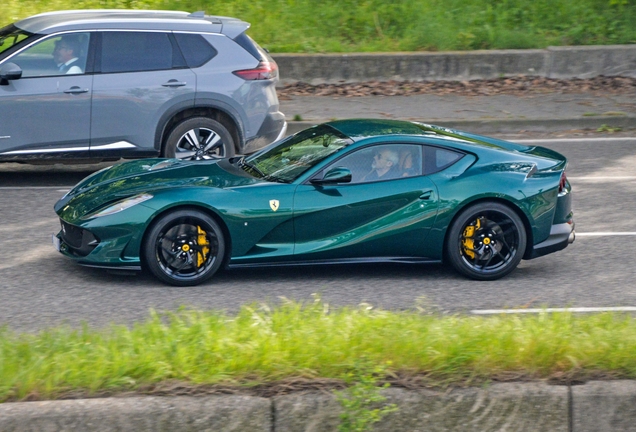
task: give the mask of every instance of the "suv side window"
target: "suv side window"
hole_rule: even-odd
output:
[[[16,55],[9,60],[21,67],[23,78],[36,77],[78,74],[82,74],[86,72],[87,55],[89,43],[90,33],[69,33],[45,38]]]
[[[175,33],[174,35],[181,51],[186,61],[188,67],[193,68],[200,67],[216,56],[217,52],[201,35],[193,34]]]
[[[101,55],[98,55],[98,59],[101,63],[101,73],[118,73],[173,69],[173,47],[168,33],[156,32],[114,32],[106,31],[102,32]]]

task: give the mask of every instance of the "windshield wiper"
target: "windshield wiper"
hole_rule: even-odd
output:
[[[278,177],[272,175],[268,175],[263,178],[266,180],[279,183],[286,183],[284,184],[290,183],[290,182]]]
[[[255,165],[249,163],[245,161],[245,157],[241,157],[237,162],[239,166],[245,170],[246,169],[254,172],[258,174],[263,179],[269,181],[281,183],[289,183],[289,181],[283,179],[276,176],[270,174],[270,175],[266,174],[262,171]]]
[[[238,164],[241,168],[246,168],[257,173],[258,174],[263,178],[267,177],[258,167],[245,161],[245,157],[241,157],[243,158],[239,159]]]

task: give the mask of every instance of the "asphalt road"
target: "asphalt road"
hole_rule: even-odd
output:
[[[54,250],[49,237],[60,228],[52,206],[68,187],[100,166],[43,167],[0,165],[0,322],[17,331],[36,331],[52,325],[67,324],[77,327],[82,321],[96,327],[112,323],[128,324],[146,319],[149,309],[172,310],[182,305],[208,309],[224,309],[232,312],[245,303],[266,301],[275,302],[284,297],[300,301],[312,301],[312,293],[318,293],[329,304],[354,306],[364,302],[383,308],[397,310],[413,308],[416,304],[452,312],[513,307],[561,307],[636,306],[636,287],[633,282],[636,268],[636,219],[633,215],[636,208],[636,137],[604,140],[576,138],[564,141],[536,142],[565,154],[570,160],[568,175],[574,187],[575,218],[578,236],[576,242],[563,251],[521,264],[510,276],[496,282],[477,282],[464,279],[443,265],[370,265],[227,270],[202,287],[180,288],[165,286],[147,275],[119,275],[75,265]]]

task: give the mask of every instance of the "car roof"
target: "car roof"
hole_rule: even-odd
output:
[[[339,120],[328,122],[328,125],[338,130],[342,133],[355,140],[376,136],[389,135],[425,135],[429,134],[420,128],[413,122],[394,120],[372,119],[349,119],[347,120]]]
[[[352,139],[356,141],[371,137],[404,135],[417,136],[425,136],[433,138],[440,143],[464,143],[473,146],[493,148],[497,148],[508,151],[528,151],[530,147],[494,138],[464,132],[444,127],[417,122],[395,120],[373,119],[349,119],[345,120],[338,120],[326,123]]]
[[[179,11],[98,9],[72,10],[51,12],[35,15],[16,22],[15,26],[28,32],[40,34],[49,34],[61,31],[78,30],[111,29],[166,30],[179,31],[188,31],[206,33],[222,33],[232,38],[237,36],[250,27],[249,23],[231,17],[213,16],[207,15],[202,11],[191,13]]]

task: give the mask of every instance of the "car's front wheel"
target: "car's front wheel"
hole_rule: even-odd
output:
[[[175,126],[166,139],[163,155],[167,157],[192,160],[200,160],[231,157],[235,155],[234,141],[231,134],[225,126],[218,121],[205,117],[195,117],[183,121]]]
[[[152,274],[165,283],[177,286],[191,286],[199,284],[211,278],[221,266],[225,252],[225,244],[223,232],[215,220],[207,214],[197,210],[177,210],[163,216],[154,223],[145,237],[142,254],[145,266]]]
[[[451,265],[460,273],[470,278],[478,280],[493,280],[503,277],[515,269],[523,257],[526,247],[527,237],[524,225],[519,216],[509,207],[500,203],[490,202],[484,202],[469,207],[460,213],[451,227],[447,239],[446,250]]]

